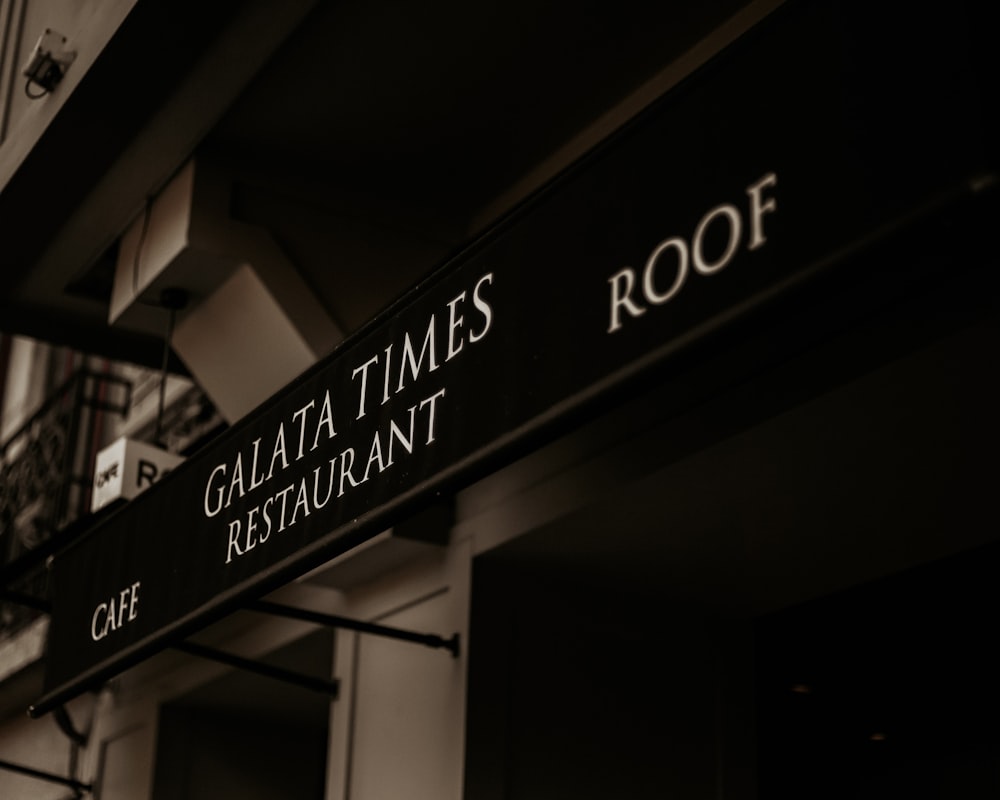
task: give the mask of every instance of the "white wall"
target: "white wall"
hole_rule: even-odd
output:
[[[33,340],[22,337],[12,337],[3,408],[0,411],[0,441],[6,441],[38,407],[44,400],[45,382],[39,379],[39,370],[45,368],[48,346]]]
[[[327,800],[376,800],[400,796],[412,800],[459,800],[462,796],[464,765],[468,620],[471,556],[467,543],[459,543],[433,557],[426,558],[345,593],[345,615],[394,627],[448,637],[457,632],[462,643],[457,657],[443,649],[366,634],[342,632],[338,635],[335,673],[341,681],[341,693],[331,710],[331,740]]]
[[[23,712],[4,720],[0,720],[0,760],[32,768],[49,774],[80,779],[85,772],[81,762],[85,755],[60,729],[52,715],[36,720],[29,719]],[[0,770],[0,796],[6,800],[61,800],[72,795],[71,789],[64,785],[5,770]],[[84,733],[89,729],[93,717],[95,698],[85,694],[65,707],[76,729]]]

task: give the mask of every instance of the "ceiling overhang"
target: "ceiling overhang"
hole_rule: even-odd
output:
[[[518,2],[487,8],[443,0],[419,6],[393,2],[320,4],[305,0],[277,5],[259,0],[160,4],[139,0],[0,194],[0,236],[4,242],[4,268],[0,274],[0,318],[3,330],[155,367],[162,360],[162,336],[153,331],[108,326],[108,304],[120,235],[195,153],[226,161],[237,176],[233,210],[254,225],[273,226],[315,292],[349,334],[529,194],[773,10],[781,0],[724,0],[680,6],[630,2],[582,13],[579,5]]]

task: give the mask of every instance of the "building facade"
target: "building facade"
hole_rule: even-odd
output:
[[[996,348],[997,90],[986,3],[718,2],[663,5],[295,3],[11,2],[0,5],[0,259],[3,638],[0,642],[0,797],[250,798],[818,797],[995,797],[1000,784],[991,624],[996,609]]]

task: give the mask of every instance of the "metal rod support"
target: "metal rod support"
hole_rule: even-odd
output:
[[[459,655],[459,637],[457,633],[447,639],[435,634],[425,634],[347,618],[258,599],[247,606],[249,610],[320,624],[329,627],[338,627],[421,644],[434,648],[441,648],[449,650],[455,658]]]
[[[53,709],[54,718],[61,731],[72,741],[81,747],[85,747],[87,743],[87,736],[76,729],[65,707],[61,705]]]
[[[339,691],[339,681],[310,676],[288,670],[191,642],[182,642],[174,645],[174,648],[186,653],[215,661],[251,672],[335,697]]]
[[[12,763],[4,760],[0,760],[0,769],[18,773],[39,779],[68,786],[78,792],[91,792],[93,789],[92,784],[82,782],[75,779],[58,775],[22,765]]]

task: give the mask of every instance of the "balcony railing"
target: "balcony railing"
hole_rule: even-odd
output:
[[[0,639],[13,634],[38,616],[46,604],[48,589],[44,561],[60,534],[89,512],[94,456],[102,444],[102,427],[107,413],[125,416],[130,406],[131,384],[124,379],[84,368],[79,370],[50,396],[38,411],[0,447]]]

